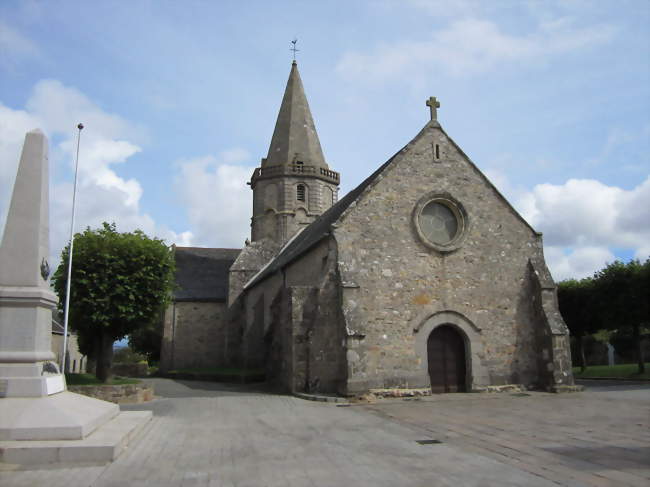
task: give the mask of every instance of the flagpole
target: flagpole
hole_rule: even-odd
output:
[[[67,340],[68,332],[69,310],[71,283],[71,275],[74,234],[75,210],[79,155],[80,139],[81,131],[84,127],[82,123],[77,124],[78,131],[76,157],[72,204],[72,210],[70,230],[68,265],[67,270],[66,293],[64,315],[64,327],[63,348],[60,370],[65,374],[65,364],[67,353]]]

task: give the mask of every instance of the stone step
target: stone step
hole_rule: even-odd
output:
[[[0,441],[38,441],[79,440],[89,436],[93,431],[119,414],[120,408],[115,404],[67,391],[59,393],[41,397],[26,397],[4,398],[0,399]]]
[[[84,439],[74,440],[28,441],[21,440],[7,441],[0,441],[0,462],[7,464],[26,465],[32,465],[54,463],[76,463],[80,462],[99,463],[111,462],[117,458],[124,450],[142,431],[152,418],[152,411],[124,411],[98,428]]]

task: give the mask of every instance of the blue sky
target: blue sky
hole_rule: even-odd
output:
[[[4,221],[24,133],[38,126],[49,135],[51,168],[51,248],[55,257],[66,240],[69,226],[75,125],[83,121],[77,230],[115,220],[119,230],[139,229],[181,245],[241,247],[249,232],[252,193],[245,183],[267,150],[290,66],[290,39],[297,36],[299,67],[327,161],[342,177],[342,196],[411,139],[428,120],[427,97],[440,98],[439,119],[445,129],[536,229],[544,233],[546,259],[556,279],[587,276],[613,259],[646,258],[650,251],[650,3],[644,0],[448,1],[405,0],[293,2],[285,1],[154,1],[39,2],[6,0],[0,3],[0,226]]]

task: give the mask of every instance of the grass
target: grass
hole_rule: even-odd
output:
[[[115,385],[136,384],[141,382],[139,379],[114,376],[112,380],[106,383],[103,383],[96,378],[93,374],[85,373],[65,373],[67,385]]]
[[[573,369],[574,377],[578,379],[599,378],[635,379],[650,379],[650,363],[645,363],[646,372],[643,374],[638,374],[638,364],[622,364],[610,366],[605,365],[593,366],[588,366],[584,372],[580,372],[580,367],[574,367]]]

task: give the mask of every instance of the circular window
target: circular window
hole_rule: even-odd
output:
[[[458,222],[456,217],[451,209],[442,203],[435,201],[430,201],[422,210],[420,214],[419,221],[422,232],[427,239],[436,244],[441,245],[448,245],[455,237],[458,230]]]
[[[414,213],[414,221],[417,232],[422,241],[428,246],[440,251],[448,252],[458,248],[464,236],[467,224],[467,216],[461,204],[448,195],[430,194],[422,198],[416,206]]]

